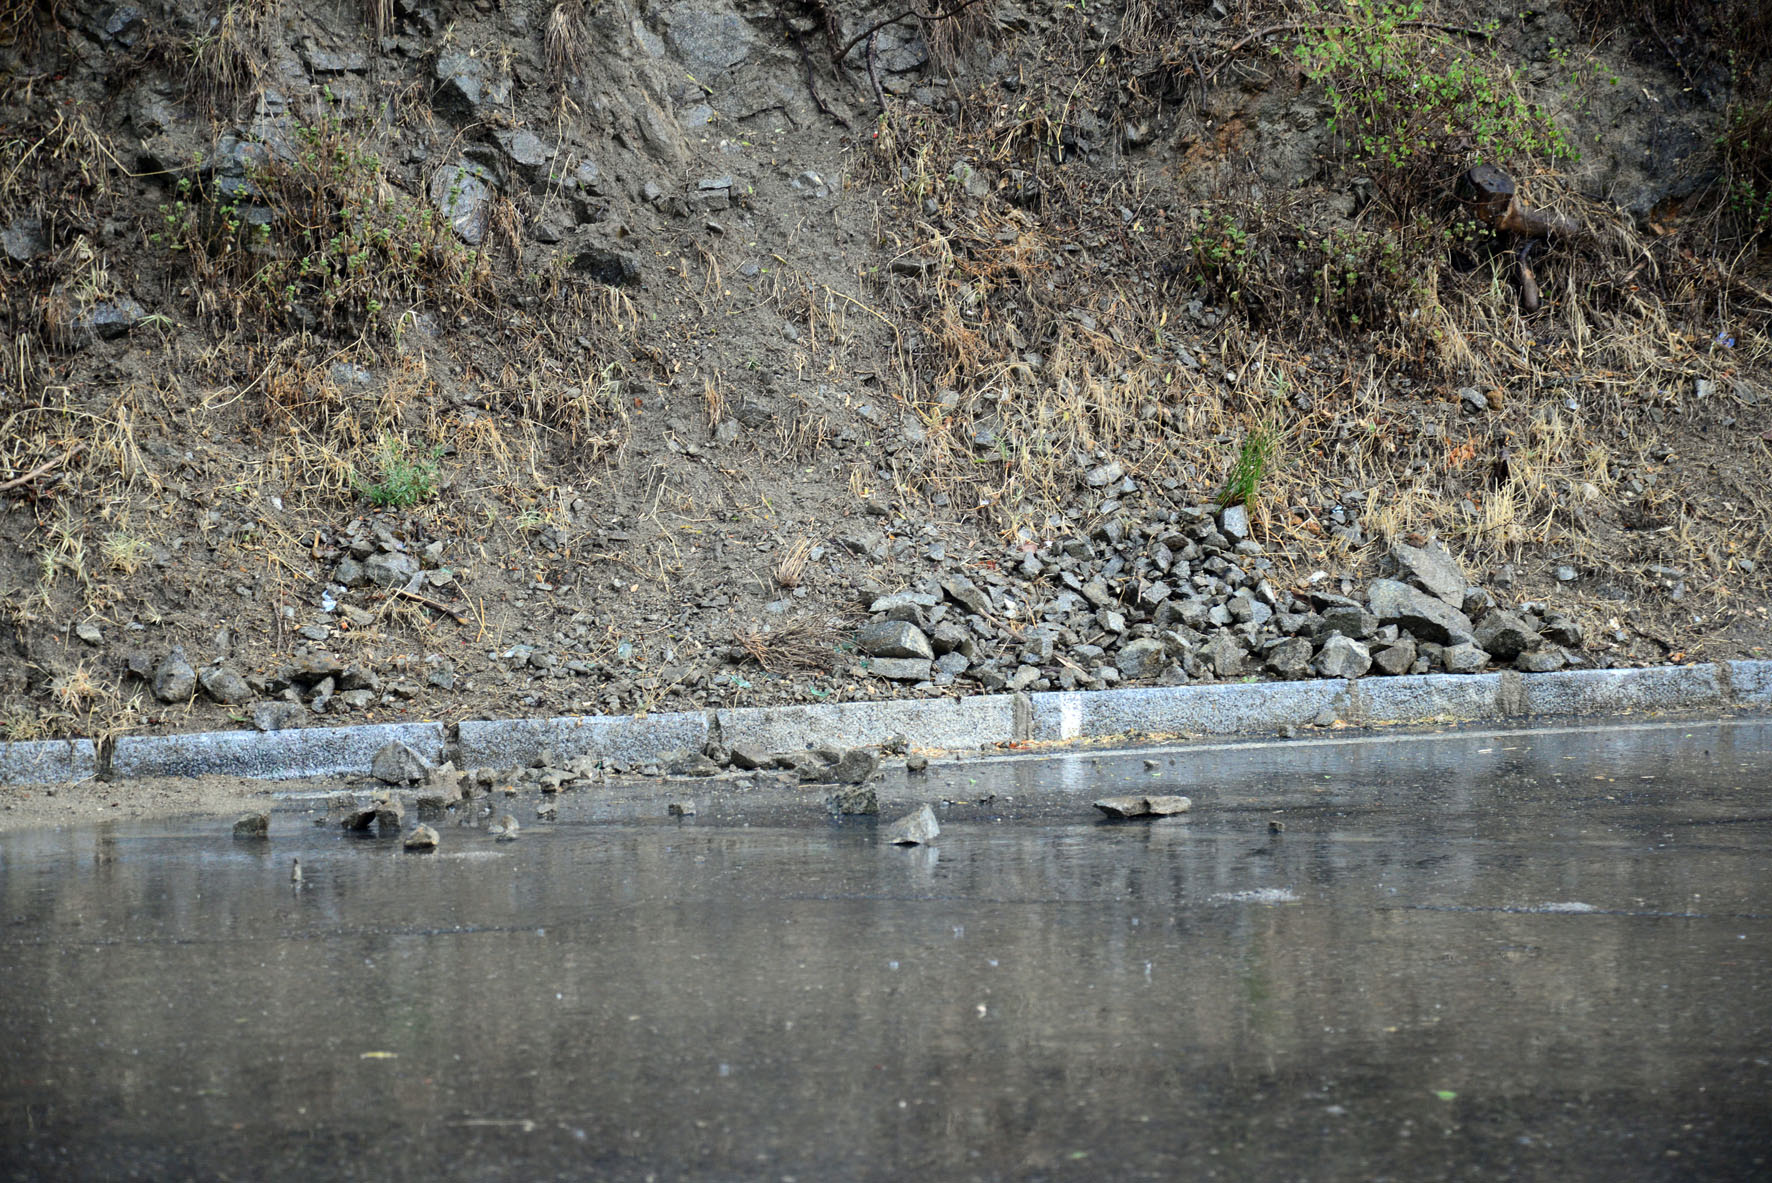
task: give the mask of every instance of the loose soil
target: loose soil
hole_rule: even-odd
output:
[[[1116,522],[1162,523],[1220,496],[1252,432],[1280,441],[1248,503],[1275,584],[1352,589],[1378,571],[1390,541],[1440,538],[1470,575],[1508,602],[1541,602],[1580,619],[1591,665],[1762,657],[1770,645],[1766,518],[1772,507],[1772,385],[1766,381],[1772,266],[1740,209],[1741,160],[1716,146],[1754,105],[1764,64],[1728,65],[1746,8],[1555,2],[1525,17],[1498,3],[1444,4],[1401,32],[1429,62],[1469,52],[1566,132],[1580,159],[1524,149],[1505,159],[1527,200],[1579,220],[1584,235],[1533,256],[1545,307],[1523,313],[1511,255],[1479,237],[1454,240],[1453,178],[1480,153],[1453,143],[1405,188],[1327,129],[1334,98],[1292,51],[1347,16],[1301,4],[978,4],[931,22],[843,4],[483,3],[9,4],[0,21],[0,216],[8,344],[0,379],[0,739],[231,727],[292,696],[309,723],[661,710],[978,691],[976,682],[905,684],[878,678],[849,642],[876,597],[949,574],[1004,578],[1033,556],[1013,595],[1037,603],[1055,582],[1037,561]],[[196,672],[237,670],[245,687],[157,698],[150,683],[175,648]],[[287,670],[340,667],[321,697]],[[380,581],[343,565],[405,555]],[[1012,654],[1021,624],[1005,616],[992,634]]]

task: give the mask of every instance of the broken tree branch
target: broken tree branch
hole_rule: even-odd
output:
[[[887,26],[910,17],[915,17],[927,24],[954,17],[982,0],[964,0],[960,4],[949,10],[931,14],[923,12],[914,7],[908,8],[890,17],[881,20],[868,27],[845,43],[835,56],[834,61],[839,64],[860,44]]]
[[[0,484],[0,492],[5,492],[29,483],[45,475],[57,467],[69,462],[85,449],[86,445],[84,441],[78,441],[64,455],[51,459],[22,475]]]

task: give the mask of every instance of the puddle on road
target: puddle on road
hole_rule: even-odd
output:
[[[1472,758],[1492,738],[1393,748],[1384,770],[1307,755],[1296,765],[1168,769],[1197,801],[1185,825],[1095,824],[1076,768],[1043,767],[1084,794],[1062,810],[1022,765],[968,773],[983,789],[1040,803],[1029,821],[950,807],[936,848],[891,849],[866,826],[572,822],[526,828],[516,844],[445,826],[443,857],[406,854],[277,814],[269,844],[235,844],[218,823],[39,831],[1,837],[0,1177],[879,1179],[1476,1177],[1745,1178],[1766,1172],[1772,1067],[1772,973],[1763,885],[1772,880],[1772,828],[1737,783],[1767,746],[1754,744],[1610,751],[1606,774],[1660,770],[1629,792],[1546,793],[1570,755],[1564,743],[1520,738],[1502,770]],[[1077,765],[1102,782],[1148,775],[1141,760],[1093,757]]]

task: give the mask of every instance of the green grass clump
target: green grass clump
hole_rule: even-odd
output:
[[[377,459],[381,480],[371,482],[353,475],[353,486],[374,505],[392,508],[410,507],[435,496],[438,473],[437,460],[443,452],[441,445],[415,455],[408,455],[404,442],[385,436],[377,447]]]
[[[1246,505],[1254,500],[1262,479],[1271,466],[1278,453],[1278,437],[1274,431],[1265,427],[1258,427],[1249,432],[1240,448],[1229,477],[1216,500],[1220,508],[1236,505]]]

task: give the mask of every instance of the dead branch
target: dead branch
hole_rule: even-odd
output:
[[[390,590],[395,597],[406,599],[450,616],[459,624],[464,626],[471,620],[468,616],[442,603],[405,588],[394,588]]]
[[[951,18],[982,1],[980,0],[964,0],[961,4],[947,11],[929,14],[912,7],[875,23],[850,39],[835,55],[834,61],[840,64],[856,46],[871,38],[882,29],[909,17],[915,17],[927,24]]]
[[[75,443],[65,454],[45,462],[25,474],[0,484],[0,493],[6,492],[35,480],[56,468],[69,462],[85,449],[86,445],[84,441]]]

